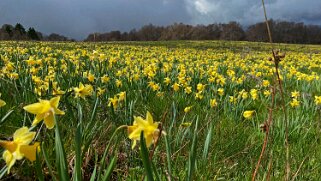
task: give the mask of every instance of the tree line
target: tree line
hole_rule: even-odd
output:
[[[83,41],[95,41],[99,42],[104,41],[155,41],[178,40],[222,40],[245,41],[268,42],[268,36],[265,22],[260,22],[244,28],[240,23],[233,21],[228,23],[215,23],[207,25],[194,25],[196,26],[180,23],[176,23],[166,26],[157,26],[152,24],[146,25],[137,30],[135,29],[128,32],[114,31],[103,33],[95,33],[89,34],[87,38]],[[268,22],[272,33],[273,41],[277,43],[317,44],[321,44],[321,26],[317,25],[306,25],[303,23],[298,23],[294,22],[269,20]],[[74,40],[59,34],[53,33],[47,36],[37,31],[32,27],[25,29],[19,22],[14,26],[5,23],[0,29],[0,40],[25,40],[48,41],[76,41]]]
[[[249,26],[245,28],[238,22],[233,21],[228,23],[217,23],[206,25],[197,25],[195,26],[181,23],[177,23],[167,26],[156,26],[152,24],[146,25],[142,27],[138,30],[134,29],[128,32],[112,31],[104,33],[95,33],[89,34],[87,38],[83,41],[155,41],[178,40],[222,40],[245,41],[268,42],[268,36],[265,22],[260,22]],[[317,25],[305,25],[304,23],[300,23],[284,21],[279,21],[269,20],[270,29],[272,33],[273,41],[279,43],[289,43],[312,44],[321,44],[321,27]]]
[[[19,23],[18,22],[15,26],[8,24],[4,24],[0,29],[0,40],[23,40],[28,41],[26,40],[45,41],[72,41],[72,40],[64,36],[54,33],[51,34],[47,36],[42,34],[42,33],[37,31],[32,27],[28,28],[27,30]]]

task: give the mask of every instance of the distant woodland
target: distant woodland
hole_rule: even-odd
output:
[[[221,24],[198,25],[194,26],[181,23],[177,23],[165,27],[161,26],[157,26],[150,24],[144,26],[138,30],[133,29],[129,32],[112,31],[105,33],[94,33],[89,35],[84,41],[147,41],[170,40],[222,40],[247,41],[268,42],[268,36],[265,22],[257,23],[244,28],[237,22],[231,22],[226,24]],[[273,41],[281,43],[291,43],[314,44],[321,44],[321,27],[317,25],[306,25],[303,23],[299,23],[283,21],[278,21],[270,20],[269,23],[272,33]]]
[[[231,22],[227,23],[217,23],[206,25],[194,25],[196,26],[181,23],[177,23],[167,26],[156,26],[152,24],[146,25],[137,30],[135,29],[128,32],[113,31],[102,33],[95,33],[89,34],[87,38],[83,41],[99,42],[106,41],[155,41],[178,40],[223,40],[244,41],[267,42],[268,40],[267,30],[265,22],[260,22],[249,26],[245,28],[239,22]],[[269,20],[269,24],[272,32],[273,41],[279,43],[315,44],[321,44],[321,26],[317,25],[306,25],[302,23]],[[14,26],[6,24],[1,27],[0,32],[0,40],[29,40],[52,41],[73,41],[73,40],[58,34],[51,34],[46,36],[32,28],[26,29],[19,23]]]
[[[45,41],[73,41],[73,40],[61,35],[54,33],[51,34],[47,36],[42,34],[42,33],[37,31],[32,27],[25,29],[24,26],[19,23],[18,22],[15,26],[8,24],[4,24],[0,29],[0,40],[23,40],[28,41],[26,40]]]

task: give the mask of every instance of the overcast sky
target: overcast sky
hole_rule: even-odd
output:
[[[113,30],[129,31],[134,28],[139,28],[144,25],[151,23],[157,25],[168,25],[177,22],[181,22],[189,24],[208,24],[216,22],[222,22],[237,21],[244,25],[255,23],[264,20],[261,4],[261,0],[0,0],[0,25],[7,23],[12,24],[19,22],[27,28],[30,26],[43,33],[48,34],[55,32],[78,40],[86,38],[89,33],[96,32],[105,32]],[[266,0],[267,13],[269,18],[309,23],[321,25],[321,0]]]

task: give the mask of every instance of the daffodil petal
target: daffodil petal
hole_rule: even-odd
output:
[[[132,125],[134,126],[129,126],[127,127],[128,133],[129,134],[131,134],[136,128],[137,130],[137,125]]]
[[[12,141],[4,141],[0,140],[0,146],[4,148],[12,153],[17,149],[17,144]]]
[[[39,143],[37,142],[33,145],[22,145],[21,144],[20,151],[27,159],[31,161],[35,161],[36,159],[36,153],[38,149],[39,145]]]
[[[149,111],[147,111],[146,118],[146,119],[149,124],[153,124],[153,118]]]
[[[2,107],[6,105],[6,101],[5,103],[4,101],[0,99],[0,107]]]
[[[30,143],[34,138],[36,133],[34,132],[30,132],[28,128],[26,127],[22,127],[15,131],[14,135],[13,136],[13,140],[18,144],[26,145]]]
[[[133,131],[131,134],[130,133],[128,137],[130,138],[128,139],[139,139],[140,137],[140,136],[142,129],[138,127],[134,130]]]
[[[148,147],[150,147],[153,141],[153,136],[145,135],[146,145]]]
[[[30,113],[35,114],[40,114],[42,112],[43,108],[43,104],[39,103],[33,103],[35,104],[28,105],[22,108],[25,110]]]
[[[7,174],[8,173],[9,175],[12,166],[15,164],[16,160],[13,155],[14,154],[10,153],[11,152],[7,150],[3,152],[3,158],[5,161],[8,168]]]
[[[136,145],[137,141],[135,140],[133,140],[132,147],[130,148],[134,149]]]
[[[45,124],[48,129],[52,129],[55,125],[54,118],[52,114],[50,114],[50,115],[44,118],[44,122]]]
[[[79,89],[83,89],[84,87],[84,86],[80,81],[79,88]]]
[[[55,108],[54,109],[54,113],[60,115],[64,115],[65,113],[66,112],[59,110],[61,109]]]
[[[55,108],[57,108],[59,104],[60,98],[60,96],[56,96],[58,97],[55,97],[51,99],[50,100],[50,105]]]
[[[147,122],[148,121],[145,121],[142,117],[138,116],[139,117],[134,117],[134,119],[138,126],[145,127],[148,125]]]
[[[33,121],[32,126],[35,126],[44,119],[45,114],[37,114]]]

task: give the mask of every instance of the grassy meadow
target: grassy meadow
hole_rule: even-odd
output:
[[[274,48],[279,50],[286,55],[279,64],[280,77],[283,90],[282,97],[275,74],[275,69],[270,44],[261,43],[213,41],[171,41],[167,42],[77,43],[17,42],[0,42],[0,147],[0,152],[4,153],[0,163],[0,178],[6,180],[251,180],[260,155],[265,136],[264,126],[272,111],[272,116],[267,145],[256,176],[256,180],[281,180],[285,179],[287,158],[290,166],[290,180],[321,180],[321,146],[320,142],[321,128],[321,46],[274,44]],[[286,128],[285,111],[287,115],[289,152],[288,158],[286,152]]]

